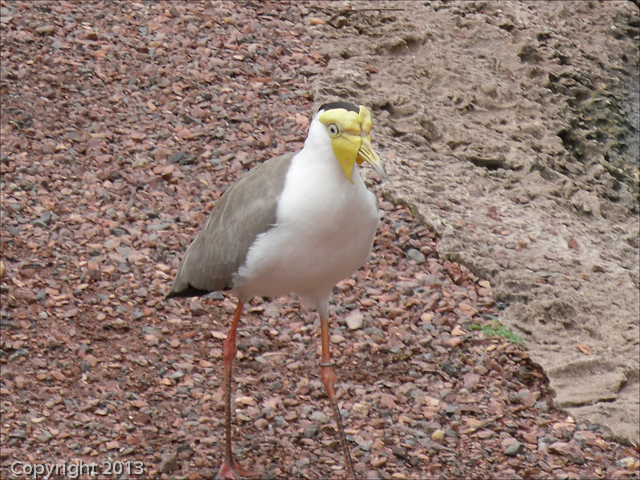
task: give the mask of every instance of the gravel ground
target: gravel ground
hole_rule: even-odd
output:
[[[301,146],[313,107],[309,86],[326,65],[324,55],[312,50],[314,26],[323,23],[302,7],[276,2],[214,3],[0,2],[2,133],[2,285],[0,375],[0,463],[2,479],[25,478],[28,467],[83,464],[108,479],[105,469],[125,470],[114,478],[212,478],[222,459],[222,344],[235,301],[222,295],[188,301],[163,301],[182,254],[225,188],[258,162]],[[334,289],[331,336],[339,381],[338,395],[357,468],[368,478],[486,478],[597,479],[637,478],[640,466],[638,448],[613,442],[598,426],[578,422],[554,409],[546,377],[521,344],[492,334],[500,306],[493,302],[491,285],[456,263],[439,258],[436,234],[417,222],[409,209],[380,199],[381,225],[369,263]],[[318,372],[319,328],[316,316],[289,297],[251,302],[241,326],[236,374],[234,449],[246,464],[277,478],[345,478],[338,441]]]

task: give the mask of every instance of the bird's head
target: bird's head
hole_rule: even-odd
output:
[[[335,102],[323,105],[319,108],[316,118],[324,127],[330,140],[333,151],[341,166],[344,173],[351,183],[353,183],[351,176],[355,164],[369,163],[385,178],[387,178],[383,165],[379,157],[372,147],[370,133],[372,126],[371,112],[364,106],[357,106],[348,102]]]

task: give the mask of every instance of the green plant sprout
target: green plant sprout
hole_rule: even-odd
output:
[[[524,339],[520,336],[514,333],[506,327],[497,322],[492,322],[494,323],[483,325],[473,324],[468,327],[472,330],[479,330],[485,335],[490,337],[495,336],[503,338],[513,343],[520,343],[524,345]]]

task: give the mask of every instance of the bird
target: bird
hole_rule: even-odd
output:
[[[356,477],[335,395],[336,378],[330,353],[329,324],[329,301],[333,287],[342,280],[349,277],[364,264],[371,250],[379,221],[376,195],[368,189],[359,173],[358,166],[367,163],[387,179],[384,165],[371,143],[372,116],[369,108],[345,101],[321,104],[310,123],[308,133],[301,150],[270,159],[248,172],[218,199],[204,225],[184,254],[167,299],[198,296],[225,291],[237,297],[237,305],[223,348],[223,385],[225,420],[225,448],[224,459],[216,479],[252,478],[262,474],[244,469],[234,458],[231,445],[231,389],[233,361],[237,353],[236,335],[244,305],[254,297],[275,297],[296,294],[317,310],[320,321],[321,345],[320,376],[333,411],[347,473],[351,479]]]

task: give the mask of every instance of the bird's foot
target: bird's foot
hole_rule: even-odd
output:
[[[243,469],[232,457],[231,461],[225,460],[221,466],[219,471],[215,478],[217,480],[240,480],[246,478],[258,478],[262,477],[262,474],[258,472],[254,472]]]

